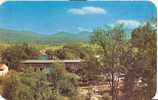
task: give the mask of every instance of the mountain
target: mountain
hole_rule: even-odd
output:
[[[65,32],[61,32],[54,34],[51,35],[48,39],[50,40],[51,39],[55,42],[60,43],[64,43],[64,42],[68,43],[79,42],[87,42],[89,40],[90,34],[91,33],[84,31],[86,32],[73,33]]]
[[[85,32],[87,31],[77,33],[61,32],[49,35],[44,35],[32,32],[26,31],[19,31],[4,29],[0,29],[0,42],[15,43],[23,42],[34,43],[67,43],[82,42],[86,42],[88,41],[91,34],[90,32]]]
[[[10,43],[15,42],[32,42],[41,40],[41,39],[43,36],[36,33],[24,31],[17,31],[4,29],[0,29],[0,42],[12,42]]]
[[[76,37],[75,34],[66,32],[58,32],[60,33],[53,34],[49,36],[50,37],[46,39],[53,40],[53,41],[58,43],[67,42],[75,42],[73,41],[78,39],[73,39]]]
[[[89,40],[92,34],[92,32],[84,31],[79,32],[78,34],[76,34],[79,39],[82,39],[86,41],[90,41]]]

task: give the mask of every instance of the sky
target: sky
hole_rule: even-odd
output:
[[[35,1],[31,1],[27,2],[22,1],[10,2],[12,1],[8,2],[7,2],[2,5],[0,5],[0,28],[17,30],[24,31],[29,31],[36,32],[42,34],[53,34],[59,32],[71,32],[76,33],[82,31],[93,31],[95,28],[104,26],[105,25],[114,25],[119,23],[123,23],[129,28],[134,28],[140,25],[145,22],[149,21],[154,17],[156,16],[156,8],[154,4],[150,2],[144,1],[132,1],[134,2],[126,1],[117,2],[115,1],[101,1],[97,2],[93,1],[83,2],[72,2],[47,1],[43,1],[39,2]]]

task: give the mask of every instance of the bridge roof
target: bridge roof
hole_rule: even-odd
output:
[[[30,64],[37,63],[49,63],[47,64],[51,63],[55,63],[59,62],[66,63],[77,63],[84,62],[86,60],[82,60],[78,59],[79,60],[26,60],[19,62],[24,64],[28,64],[32,63]]]

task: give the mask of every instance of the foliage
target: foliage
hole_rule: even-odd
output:
[[[91,38],[92,43],[94,43],[100,46],[100,48],[102,51],[98,53],[99,57],[98,59],[100,64],[102,67],[100,71],[105,75],[110,86],[112,91],[112,100],[117,100],[118,89],[117,91],[117,89],[119,81],[119,77],[124,69],[124,67],[125,66],[121,65],[121,56],[124,52],[124,46],[126,42],[125,39],[125,33],[123,25],[122,26],[121,24],[116,26],[111,28],[112,27],[108,27],[101,29],[99,29],[95,30],[93,36]]]
[[[123,78],[124,86],[125,100],[128,98],[130,100],[139,100],[139,98],[146,100],[147,100],[151,99],[155,92],[156,62],[156,29],[152,26],[156,26],[155,25],[152,21],[143,26],[141,26],[132,31],[132,36],[130,40],[127,40],[126,38],[124,29],[122,25],[120,25],[113,27],[108,27],[96,29],[93,34],[91,38],[91,42],[98,45],[100,49],[96,51],[98,56],[96,62],[99,62],[99,67],[95,65],[95,67],[100,68],[99,72],[104,74],[105,75],[109,85],[110,85],[112,92],[112,100],[118,100],[117,95],[118,91],[117,88],[119,84],[120,78],[121,77]],[[89,70],[95,72],[98,70]],[[92,66],[91,67],[92,69],[96,69]]]
[[[27,44],[22,44],[24,45],[18,45],[12,46],[8,48],[6,48],[6,49],[2,51],[2,56],[1,54],[2,58],[2,61],[12,68],[13,68],[17,69],[14,67],[17,67],[17,65],[21,60],[30,59],[34,59],[38,57],[39,53],[38,51]]]
[[[79,96],[77,90],[77,79],[75,75],[67,72],[62,66],[62,64],[55,64],[48,75],[45,73],[38,70],[35,73],[33,69],[33,68],[30,67],[23,72],[15,72],[17,71],[10,72],[9,76],[1,81],[2,82],[1,85],[3,85],[3,90],[2,95],[8,100],[69,100],[72,98],[76,98],[76,96]]]
[[[125,78],[125,92],[127,97],[129,97],[129,95],[134,98],[128,98],[132,100],[134,99],[137,100],[141,97],[143,99],[147,100],[151,99],[154,95],[156,90],[155,91],[156,77],[156,38],[156,30],[154,29],[152,25],[154,23],[147,23],[147,24],[134,30],[133,29],[132,36],[132,40],[131,38],[132,44],[132,48],[134,49],[133,51],[131,50],[126,53],[125,52],[127,67],[128,65],[128,71]],[[130,95],[134,95],[134,97],[132,96]],[[128,60],[127,58],[128,56]],[[138,83],[139,81],[139,85]]]
[[[46,53],[50,58],[51,59],[55,58],[58,59],[83,59],[88,58],[91,52],[90,49],[89,49],[85,47],[81,47],[80,43],[79,45],[75,44],[69,45],[71,44],[63,46],[63,48],[55,50],[48,49],[46,52]]]
[[[5,79],[2,78],[0,82],[5,86],[0,88],[5,91],[0,91],[2,95],[6,97],[9,100],[27,100],[25,99],[34,100],[85,100],[85,97],[79,94],[77,90],[79,86],[79,80],[88,84],[85,85],[96,85],[104,83],[106,86],[107,84],[110,86],[111,90],[112,100],[119,100],[120,97],[124,98],[120,100],[150,100],[155,93],[156,83],[156,28],[153,26],[157,25],[153,22],[150,22],[133,30],[131,34],[131,38],[127,40],[125,28],[122,24],[112,27],[106,26],[108,27],[99,28],[94,31],[91,37],[91,44],[77,44],[53,45],[27,45],[27,44],[11,46],[6,45],[2,45],[1,51],[2,57],[3,62],[10,64],[18,64],[20,60],[29,59],[35,59],[39,54],[38,50],[46,50],[46,54],[52,59],[83,59],[87,62],[80,66],[75,74],[70,73],[64,68],[64,64],[58,63],[51,65],[48,71],[48,74],[41,72],[34,72],[30,69],[23,72],[15,72],[11,73],[9,77]],[[62,36],[67,37],[66,33],[56,34],[56,38]],[[123,84],[123,88],[121,88],[121,92],[123,92],[123,95],[119,95],[120,90],[119,83]],[[103,95],[104,99],[111,99],[108,95]]]
[[[4,86],[4,91],[2,95],[9,100],[40,100],[50,100],[51,98],[55,98],[56,90],[52,87],[50,87],[50,83],[47,80],[47,79],[43,73],[39,72],[33,72],[32,69],[30,69],[25,72],[17,73],[19,72],[14,72],[9,75],[11,76],[7,78],[9,79],[3,80],[3,84],[5,87]]]
[[[57,89],[58,87],[59,92],[61,95],[70,97],[77,94],[77,84],[78,76],[77,76],[74,74],[67,72],[62,64],[58,63],[57,63],[53,66],[57,66],[53,68],[52,68],[49,75],[52,82]]]
[[[98,83],[103,81],[104,80],[100,81],[99,79],[101,78],[97,77],[100,75],[100,70],[101,72],[100,68],[101,69],[97,60],[94,56],[90,56],[87,60],[86,58],[86,63],[82,64],[81,67],[80,67],[78,72],[77,73],[81,78],[82,84],[88,85],[92,84],[95,85],[93,84],[98,84]]]

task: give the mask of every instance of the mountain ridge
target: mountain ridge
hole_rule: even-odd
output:
[[[27,31],[20,31],[8,29],[4,29],[0,28],[0,42],[15,43],[23,42],[34,43],[64,43],[81,42],[86,42],[88,41],[91,34],[90,32],[85,32],[87,31],[75,33],[65,32],[60,32],[53,34],[48,35],[40,34],[35,32]]]

